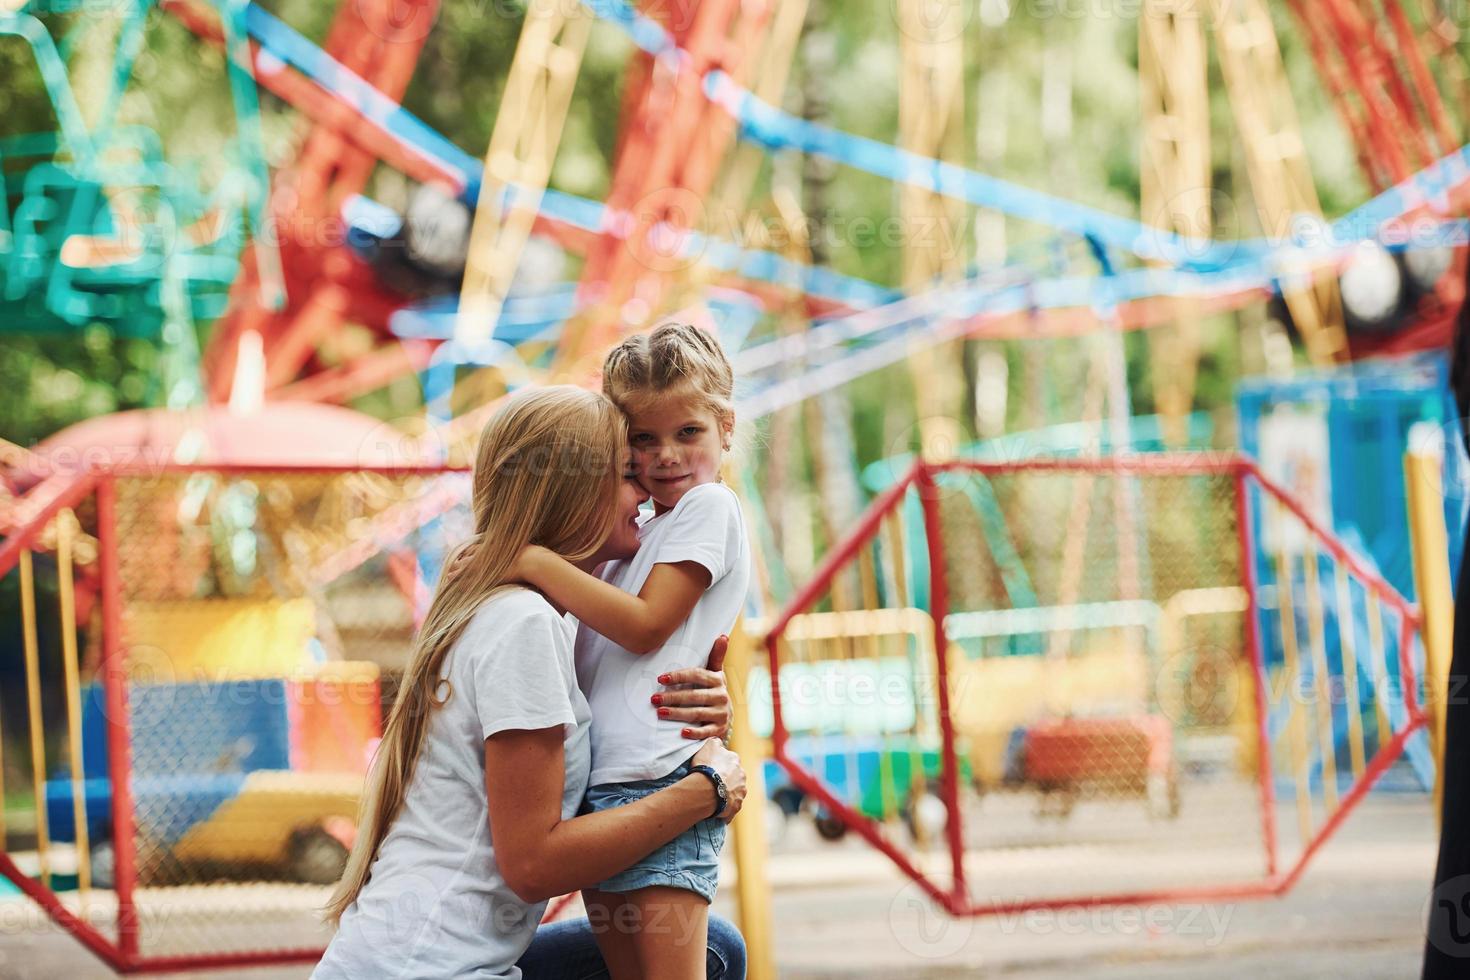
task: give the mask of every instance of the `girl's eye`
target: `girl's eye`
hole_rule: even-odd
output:
[[[686,436],[694,436],[699,434],[703,430],[698,426],[687,426],[682,430],[682,434]]]

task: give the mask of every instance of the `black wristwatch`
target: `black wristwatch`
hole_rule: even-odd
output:
[[[714,768],[708,765],[697,765],[691,767],[691,772],[702,773],[710,779],[715,787],[717,798],[717,804],[712,816],[717,817],[724,812],[729,802],[728,791],[722,778]]]

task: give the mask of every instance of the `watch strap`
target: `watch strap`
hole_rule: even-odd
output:
[[[712,816],[718,817],[726,808],[728,804],[728,791],[720,775],[713,767],[706,765],[696,765],[691,767],[691,772],[701,773],[710,779],[715,787],[717,799],[716,807]]]

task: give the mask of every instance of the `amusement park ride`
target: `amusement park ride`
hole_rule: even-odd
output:
[[[805,586],[781,586],[779,545],[756,529],[769,566],[748,626],[767,646],[772,797],[786,809],[812,808],[826,837],[856,830],[953,914],[1154,896],[1241,897],[1283,892],[1353,806],[1432,722],[1416,693],[1425,671],[1424,611],[1249,458],[1079,454],[1102,431],[1111,451],[1194,447],[1197,322],[1207,314],[1270,302],[1317,366],[1444,346],[1464,292],[1463,204],[1470,166],[1432,64],[1465,94],[1451,24],[1430,4],[1407,12],[1398,0],[1294,0],[1289,7],[1376,197],[1343,219],[1323,219],[1271,17],[1264,0],[1146,1],[1138,19],[1143,142],[1141,223],[964,167],[964,12],[954,0],[901,0],[899,145],[865,139],[779,108],[807,14],[807,0],[530,3],[484,159],[467,154],[400,105],[439,14],[438,0],[359,0],[339,5],[321,46],[246,0],[129,2],[110,15],[111,81],[97,112],[83,113],[66,62],[101,17],[59,0],[4,5],[0,33],[28,44],[57,114],[58,132],[0,137],[0,329],[63,332],[94,323],[156,337],[171,356],[161,409],[114,421],[108,466],[57,466],[58,449],[85,459],[90,435],[64,431],[32,451],[6,444],[0,572],[20,571],[40,878],[0,851],[0,872],[118,970],[310,959],[322,941],[314,927],[284,929],[271,945],[210,930],[234,908],[223,890],[183,911],[177,889],[254,869],[275,908],[301,899],[280,881],[326,882],[352,837],[351,813],[394,666],[449,544],[465,531],[465,453],[502,392],[537,379],[588,380],[608,343],[679,311],[720,330],[737,363],[745,418],[775,416],[880,368],[907,361],[917,383],[920,458],[892,460],[855,528],[838,528]],[[824,269],[800,245],[772,250],[722,240],[714,215],[748,212],[763,154],[807,153],[897,182],[905,223],[961,226],[968,208],[993,209],[1082,243],[1101,273],[1085,277],[1017,255],[995,268],[967,267],[963,243],[910,235],[897,288]],[[962,340],[1083,337],[1093,344],[1079,440],[1038,432],[1058,455],[1017,463],[997,442],[962,448]],[[167,16],[224,54],[237,126],[227,176],[207,193],[180,177],[149,130],[113,124],[151,24]],[[980,848],[1067,848],[1078,804],[1121,807],[1106,844],[1245,855],[1227,876],[1190,866],[1099,870],[1079,898],[1071,868],[1018,864],[1014,902],[977,901],[966,886],[966,854]],[[549,180],[590,33],[618,29],[633,42],[607,199],[596,203],[552,189]],[[1229,242],[1212,239],[1207,37],[1213,37],[1262,237]],[[48,770],[37,673],[37,569],[57,580],[66,672],[67,764]],[[410,434],[339,407],[407,375],[422,374],[429,420]],[[838,681],[855,691],[893,675],[909,685],[891,712],[781,702],[787,683]],[[1160,418],[1133,418],[1123,357],[1124,331],[1149,328]],[[294,158],[267,167],[260,134],[260,92],[284,101],[303,127]],[[525,287],[526,250],[533,240],[582,259],[577,281]],[[393,167],[416,186],[402,214],[366,197],[376,167]],[[1303,707],[1268,696],[1275,684],[1350,689],[1348,704]],[[79,853],[75,892],[48,863],[53,839]],[[271,458],[271,438],[295,431],[319,458]],[[794,195],[776,186],[772,204],[791,228],[803,221]],[[282,656],[260,660],[239,643],[263,635]],[[253,715],[216,709],[242,698],[276,705]],[[776,335],[745,342],[764,314],[782,320]],[[885,829],[904,819],[912,848]],[[947,851],[947,877],[927,857]]]

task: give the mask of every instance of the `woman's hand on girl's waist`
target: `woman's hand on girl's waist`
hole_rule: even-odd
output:
[[[651,706],[661,720],[686,723],[681,733],[686,739],[699,740],[710,738],[724,739],[729,732],[732,715],[731,703],[722,668],[729,637],[720,636],[712,647],[707,668],[685,668],[660,675],[659,681],[666,689],[651,696]]]

